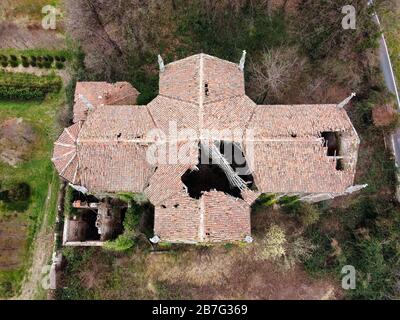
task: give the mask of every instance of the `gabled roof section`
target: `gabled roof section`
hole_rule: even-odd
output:
[[[121,106],[113,105],[107,105],[105,106],[99,106],[97,110],[92,113],[85,122],[79,136],[79,141],[97,141],[101,142],[110,141],[132,141],[145,140],[148,132],[156,126],[146,106],[141,106],[125,105]]]
[[[236,96],[240,96],[245,94],[244,77],[237,64],[205,54],[197,54],[184,59],[173,62],[165,66],[165,70],[160,73],[159,91],[160,95],[194,103],[208,103]]]
[[[81,97],[82,96],[92,105],[94,109],[98,106],[108,104],[108,105],[123,104],[136,104],[136,100],[139,93],[132,85],[127,82],[118,82],[114,84],[103,82],[77,82],[75,92],[73,114],[73,122],[82,121],[86,120],[89,111],[87,106]]]
[[[261,141],[252,143],[252,152],[249,151],[248,142],[246,142],[246,157],[253,157],[253,161],[251,166],[255,183],[259,191],[265,193],[342,193],[349,187],[353,185],[355,166],[341,170],[336,170],[336,159],[327,156],[327,148],[323,146],[323,142],[316,140],[294,140]]]
[[[146,159],[147,146],[136,143],[114,141],[100,142],[80,142],[78,146],[78,157],[80,169],[80,183],[93,193],[142,192],[147,184],[150,177],[154,172],[154,167]]]
[[[260,105],[255,107],[253,115],[246,129],[252,130],[254,139],[244,142],[246,158],[251,159],[250,164],[257,187],[260,192],[273,193],[342,193],[349,187],[353,185],[357,158],[357,152],[360,141],[356,132],[345,110],[334,105]],[[337,133],[342,154],[335,155],[341,157],[328,156],[328,149],[322,136],[324,132]],[[345,167],[338,171],[338,161],[343,161]]]
[[[216,191],[205,192],[200,199],[194,199],[189,196],[185,190],[181,190],[155,206],[155,212],[154,231],[163,241],[180,242],[199,242],[242,241],[251,233],[250,220],[250,205],[243,200],[235,198],[222,192]]]
[[[350,120],[345,110],[333,104],[325,105],[260,105],[256,106],[254,113],[247,127],[254,130],[256,140],[297,137],[295,138],[308,137],[320,137],[320,133],[326,131],[346,131],[357,136]]]

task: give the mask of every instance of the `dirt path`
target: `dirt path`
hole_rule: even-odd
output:
[[[50,201],[52,194],[52,183],[49,183],[48,192],[48,197],[47,195],[44,211],[44,215],[42,223],[36,237],[33,242],[34,244],[34,248],[32,254],[32,263],[30,268],[26,275],[21,288],[21,292],[19,296],[15,297],[15,299],[24,300],[30,300],[34,299],[43,276],[42,271],[44,266],[47,265],[52,254],[52,251],[54,239],[53,230],[48,228],[48,218]]]

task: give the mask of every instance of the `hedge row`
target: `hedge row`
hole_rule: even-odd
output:
[[[44,56],[30,55],[31,56],[23,55],[17,56],[13,54],[10,55],[0,54],[0,65],[3,67],[11,66],[12,67],[17,67],[21,64],[26,68],[30,66],[34,67],[43,68],[50,68],[54,67],[58,69],[62,69],[65,67],[65,63],[67,59],[63,56],[59,55],[54,56],[52,55],[42,55]]]
[[[47,93],[53,92],[57,92],[61,89],[62,83],[60,78],[54,75],[44,76],[39,76],[23,73],[16,73],[0,72],[0,99],[24,100],[37,99],[43,99]]]

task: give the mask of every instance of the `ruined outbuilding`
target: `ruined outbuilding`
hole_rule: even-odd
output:
[[[128,84],[114,85],[94,82],[78,83],[75,96],[74,124],[65,129],[54,145],[53,163],[61,176],[80,190],[99,196],[124,192],[145,193],[155,208],[154,241],[183,242],[187,243],[233,241],[251,241],[250,213],[252,204],[261,193],[295,194],[307,201],[317,201],[345,194],[353,189],[359,143],[357,134],[343,106],[352,98],[338,104],[302,105],[257,105],[246,96],[243,68],[245,53],[238,65],[203,53],[164,65],[159,56],[160,72],[159,95],[147,105],[134,105],[138,92]],[[149,158],[155,146],[167,151],[164,157]],[[243,161],[227,159],[228,148],[241,156]],[[154,128],[163,135],[154,135]],[[205,163],[201,159],[211,160]]]

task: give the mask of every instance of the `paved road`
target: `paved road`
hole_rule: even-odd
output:
[[[392,135],[392,142],[395,156],[396,166],[399,167],[400,165],[400,129],[396,129],[396,130]]]
[[[387,46],[385,38],[383,33],[380,38],[380,49],[379,47],[380,64],[381,68],[387,88],[396,97],[397,107],[397,111],[400,112],[400,101],[398,91],[392,66]],[[397,166],[400,167],[400,127],[392,135],[392,139],[393,149]],[[378,25],[380,25],[379,17],[375,14],[373,18]]]
[[[389,54],[385,38],[383,34],[382,34],[379,40],[380,45],[379,52],[381,69],[383,73],[386,85],[390,92],[394,94],[396,98],[398,108],[400,108],[400,103],[398,91],[396,86],[394,74]],[[375,13],[373,18],[380,27],[379,19]]]

